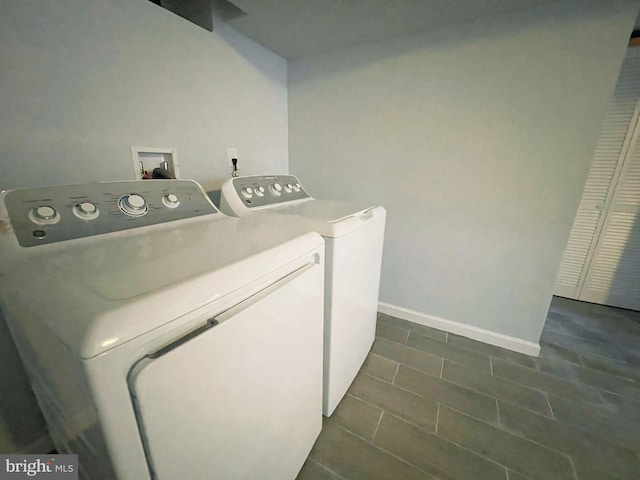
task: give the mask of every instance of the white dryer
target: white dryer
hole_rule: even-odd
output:
[[[79,453],[80,479],[159,480],[192,479],[295,479],[321,429],[322,394],[323,288],[324,256],[322,238],[315,233],[300,234],[300,229],[276,229],[219,214],[196,182],[177,180],[100,183],[7,191],[0,193],[0,302],[59,453]]]
[[[356,206],[340,202],[315,199],[306,192],[297,177],[291,175],[238,177],[227,180],[221,188],[220,208],[225,213],[273,225],[277,230],[294,225],[320,233],[326,241],[325,286],[325,312],[323,410],[324,415],[330,416],[346,392],[363,363],[375,338],[376,323],[386,212],[382,206]]]

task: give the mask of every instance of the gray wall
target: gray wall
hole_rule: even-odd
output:
[[[225,149],[230,146],[238,147],[241,173],[287,172],[287,62],[221,23],[212,34],[144,0],[3,0],[0,24],[0,107],[0,189],[31,186],[134,178],[130,146],[177,148],[182,177],[196,179],[209,188],[215,188],[229,175]],[[0,379],[3,387],[0,397],[0,453],[46,449],[46,431],[3,320],[0,317]]]
[[[380,301],[537,344],[552,294],[554,282],[586,178],[595,145],[639,4],[607,1],[568,1],[528,12],[464,25],[437,33],[414,35],[291,61],[289,65],[289,142],[290,172],[297,174],[315,196],[383,204],[388,212]]]
[[[238,147],[241,173],[287,170],[287,82],[286,61],[218,21],[213,34],[145,0],[10,0],[3,3],[0,54],[2,114],[0,118],[0,188],[107,180],[134,179],[130,146],[177,148],[182,177],[196,179],[207,186],[219,184],[229,175],[226,150],[228,146]]]

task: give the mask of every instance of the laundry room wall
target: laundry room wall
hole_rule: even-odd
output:
[[[195,178],[208,189],[217,188],[229,174],[226,148],[232,146],[238,149],[241,173],[286,172],[288,167],[286,61],[220,22],[215,22],[213,34],[145,0],[10,0],[1,2],[0,29],[0,107],[0,189],[96,181],[134,179],[130,146],[176,148],[182,178]],[[0,453],[19,451],[43,452],[52,446],[5,324],[0,317],[0,378],[3,392],[0,396]]]
[[[506,16],[474,22],[436,32],[413,35],[294,60],[289,63],[289,116],[290,168],[315,196],[385,205],[388,215],[380,297],[382,311],[518,350],[535,354],[561,259],[584,185],[595,145],[638,9],[638,2],[569,0]]]
[[[130,146],[176,148],[182,178],[192,178],[210,187],[217,186],[230,175],[227,158],[227,147],[237,147],[241,173],[286,172],[288,167],[286,61],[223,23],[215,20],[213,34],[146,0],[10,0],[2,3],[0,54],[2,115],[0,121],[0,188],[111,180],[134,179]]]

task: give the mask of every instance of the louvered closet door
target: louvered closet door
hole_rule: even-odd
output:
[[[622,171],[616,186],[613,200],[606,216],[604,224],[592,258],[580,296],[582,300],[636,310],[640,310],[640,145],[638,141],[640,127],[636,126],[631,147],[622,167]]]
[[[604,289],[609,289],[615,282],[611,278],[608,285],[596,271],[602,272],[606,269],[617,269],[618,262],[613,258],[611,250],[603,247],[598,259],[598,269],[590,271],[590,266],[595,257],[598,240],[605,231],[604,227],[611,224],[614,229],[619,228],[619,220],[612,223],[607,217],[614,195],[614,191],[621,173],[625,158],[630,151],[632,135],[638,118],[638,101],[640,97],[640,48],[630,48],[625,58],[612,101],[605,119],[583,195],[561,266],[554,293],[560,296],[603,303],[612,304],[610,300],[603,301]],[[611,245],[613,230],[607,238],[607,245]],[[585,290],[588,278],[593,279]],[[612,260],[607,264],[607,257]]]

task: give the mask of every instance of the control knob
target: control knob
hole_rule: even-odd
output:
[[[79,218],[85,220],[91,220],[97,218],[99,214],[98,207],[94,203],[90,202],[83,202],[74,206],[73,211],[74,215]]]
[[[251,198],[253,195],[254,190],[250,187],[244,187],[241,191],[242,195],[247,198]]]
[[[28,215],[29,219],[34,223],[42,225],[53,224],[60,222],[60,216],[56,210],[52,207],[48,205],[42,205],[32,209]]]
[[[269,189],[274,195],[279,196],[281,195],[282,190],[282,186],[278,183],[274,183],[269,185]]]
[[[131,194],[123,196],[119,199],[118,204],[121,211],[127,215],[136,217],[145,215],[148,211],[148,207],[146,201],[142,196],[135,194]]]
[[[300,184],[298,183],[294,184],[293,187],[294,191],[299,192],[300,192],[301,188]]]
[[[264,195],[265,190],[263,186],[259,186],[254,189],[254,193],[258,196],[261,197],[265,196]]]
[[[284,186],[284,190],[288,193],[291,193],[293,189],[293,185],[290,183],[289,183]]]
[[[39,206],[34,209],[34,216],[41,220],[49,220],[54,219],[57,213],[55,209],[49,206]]]
[[[180,204],[179,198],[174,194],[170,193],[163,195],[162,200],[163,203],[166,207],[171,208],[177,208]]]

